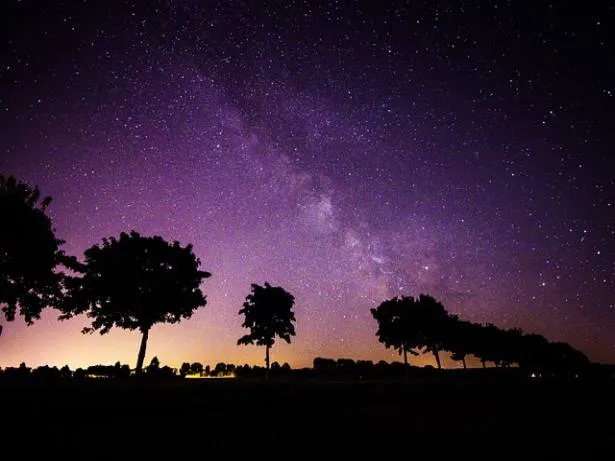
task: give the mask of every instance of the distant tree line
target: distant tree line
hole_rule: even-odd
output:
[[[615,379],[615,368],[611,366],[594,364],[581,370],[539,370],[516,367],[491,367],[484,369],[480,367],[466,370],[461,368],[440,370],[431,365],[425,365],[421,367],[408,365],[398,361],[389,362],[341,358],[337,359],[316,357],[311,368],[292,369],[288,363],[271,362],[269,373],[265,367],[218,362],[214,366],[185,362],[179,369],[161,365],[157,357],[154,357],[148,366],[144,367],[141,378],[158,381],[163,380],[181,381],[196,378],[204,379],[231,378],[242,380],[263,380],[268,373],[272,378],[291,381],[295,380],[376,381],[403,380],[409,378],[418,379],[438,377],[438,380],[447,379],[501,379],[523,381],[529,379]],[[129,365],[118,362],[114,365],[96,365],[72,370],[66,365],[60,368],[46,365],[31,369],[24,362],[18,367],[8,367],[0,370],[0,380],[39,380],[43,381],[56,380],[81,380],[102,379],[125,380],[135,374]]]
[[[263,378],[267,372],[266,367],[243,365],[237,365],[230,363],[219,362],[215,366],[205,365],[199,362],[184,362],[179,369],[161,365],[158,357],[153,357],[148,366],[144,367],[143,372],[144,376],[160,379],[181,378],[196,378],[256,377]],[[0,368],[0,377],[13,378],[24,378],[28,377],[45,379],[66,378],[116,378],[120,379],[127,378],[134,374],[136,370],[132,369],[129,365],[117,362],[113,365],[93,365],[86,368],[79,368],[72,370],[66,365],[60,368],[46,365],[32,368],[22,362],[18,367],[8,367],[4,369]],[[274,376],[287,376],[293,371],[288,363],[280,364],[276,361],[271,364],[269,372]]]
[[[370,311],[379,325],[376,334],[380,342],[388,348],[393,348],[403,355],[405,365],[408,365],[408,354],[415,355],[427,352],[433,354],[437,367],[441,368],[440,353],[446,351],[451,352],[451,358],[461,362],[466,369],[466,357],[472,355],[478,358],[485,368],[489,361],[497,367],[517,366],[521,368],[546,371],[583,370],[590,365],[589,359],[581,352],[562,342],[550,342],[544,337],[538,334],[524,334],[520,328],[501,329],[490,323],[484,325],[462,320],[457,316],[449,314],[440,302],[428,295],[421,295],[416,298],[409,296],[395,297],[385,301]]]

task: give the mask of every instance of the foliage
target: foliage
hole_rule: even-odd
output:
[[[203,373],[203,365],[199,362],[193,362],[190,366],[190,372],[191,374],[200,375]]]
[[[290,344],[291,336],[295,336],[294,322],[296,321],[292,308],[294,304],[294,297],[282,288],[265,283],[264,287],[252,283],[252,293],[247,296],[242,308],[238,313],[245,316],[242,326],[250,329],[250,333],[240,338],[238,344],[252,344],[263,345],[271,347],[275,342],[276,335]]]
[[[447,325],[447,330],[445,340],[446,344],[445,349],[450,351],[452,359],[463,363],[465,369],[467,366],[465,358],[470,352],[471,347],[470,336],[471,322],[461,320],[455,315],[450,315]]]
[[[184,377],[190,373],[190,363],[186,362],[183,362],[179,370],[179,373],[181,377]]]
[[[104,334],[114,327],[141,331],[143,338],[137,364],[137,372],[141,371],[148,334],[151,327],[158,323],[176,323],[191,317],[196,308],[206,305],[206,299],[200,288],[201,282],[212,274],[199,270],[200,260],[194,255],[191,244],[183,248],[178,242],[168,243],[161,236],[143,237],[134,231],[129,234],[123,232],[118,239],[113,238],[103,239],[102,245],[95,245],[84,252],[85,262],[74,265],[81,277],[70,277],[67,281],[68,294],[61,308],[63,312],[61,319],[84,313],[92,320],[91,326],[84,329],[84,333],[99,331]]]
[[[269,349],[274,345],[276,335],[290,344],[291,336],[295,335],[294,323],[296,320],[292,309],[294,304],[294,296],[280,287],[275,287],[265,282],[264,287],[256,284],[251,284],[251,291],[238,314],[244,315],[243,327],[250,329],[250,333],[238,339],[238,345],[256,344],[266,347],[266,367],[269,371]]]
[[[455,315],[450,315],[436,299],[427,295],[421,295],[417,298],[405,297],[388,299],[370,311],[378,323],[376,335],[386,348],[393,347],[401,353],[406,350],[412,351],[433,352],[439,369],[441,364],[439,355],[440,351],[450,351],[452,360],[461,360],[466,367],[465,358],[469,353],[480,359],[484,367],[489,361],[500,367],[509,367],[516,364],[521,368],[535,370],[568,371],[587,369],[591,364],[589,360],[584,354],[565,343],[551,343],[539,334],[525,334],[517,328],[505,330],[489,323],[484,325],[461,320]],[[314,369],[323,372],[334,369],[339,369],[340,365],[321,358],[315,358]]]
[[[394,297],[381,303],[377,308],[371,309],[372,315],[378,324],[378,329],[376,335],[379,341],[384,344],[386,348],[392,348],[404,355],[404,362],[407,362],[406,353],[418,354],[415,349],[421,345],[417,327],[415,301],[413,297],[402,296],[401,298]]]
[[[371,310],[372,315],[378,323],[377,337],[387,348],[391,347],[404,354],[404,362],[407,363],[406,356],[407,351],[417,356],[417,349],[433,352],[439,365],[439,352],[444,346],[444,332],[447,328],[448,316],[442,305],[431,296],[421,294],[417,299],[406,296],[399,298],[395,297],[382,303],[376,308]]]
[[[444,349],[447,336],[446,334],[449,329],[450,318],[447,312],[441,303],[431,296],[427,295],[421,294],[415,304],[416,314],[419,345],[422,347],[424,352],[432,352],[436,360],[438,368],[441,368],[439,352]]]
[[[0,306],[7,321],[13,321],[18,311],[28,325],[39,318],[43,308],[57,305],[61,298],[61,290],[62,274],[55,270],[64,260],[64,253],[59,249],[64,242],[56,238],[50,218],[45,213],[51,201],[51,197],[42,198],[38,187],[33,188],[11,176],[0,175],[0,250]]]
[[[159,369],[160,371],[160,362],[157,356],[154,356],[151,360],[149,365],[147,369],[148,374],[155,374]]]

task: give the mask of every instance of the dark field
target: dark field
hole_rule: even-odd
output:
[[[341,382],[309,380],[263,381],[241,381],[237,379],[157,381],[132,380],[0,381],[3,451],[12,446],[53,454],[80,453],[85,457],[117,459],[127,457],[172,454],[172,459],[188,456],[202,458],[224,455],[233,458],[242,454],[299,459],[316,456],[327,460],[333,453],[380,459],[399,450],[401,458],[412,458],[420,453],[430,452],[437,457],[463,453],[474,459],[499,459],[513,455],[528,459],[546,458],[612,459],[612,447],[602,456],[597,455],[613,438],[615,402],[613,380],[578,380],[554,381],[490,376],[486,374],[448,375],[444,372],[441,376],[411,379],[407,381]]]

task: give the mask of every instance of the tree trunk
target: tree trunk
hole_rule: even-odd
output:
[[[463,356],[462,359],[463,368],[466,369],[467,369],[467,365],[466,363],[465,356]]]
[[[482,367],[485,368],[486,368],[486,360],[482,359],[481,358]]]
[[[270,352],[269,354],[270,346],[268,345],[266,345],[266,355],[265,359],[266,363],[266,369],[265,380],[267,381],[269,377],[270,363]]]
[[[407,349],[404,345],[403,350],[403,351],[405,370],[405,377],[408,378],[409,374],[409,369],[407,355]]]
[[[136,374],[141,376],[142,372],[143,364],[145,357],[147,343],[149,332],[149,328],[147,328],[142,330],[142,338],[139,351],[137,363],[136,368]]]
[[[437,365],[438,369],[441,369],[441,364],[439,355],[439,351],[437,347],[436,346],[433,350],[433,352]]]

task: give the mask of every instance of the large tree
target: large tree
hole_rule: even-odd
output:
[[[384,344],[386,348],[393,348],[403,355],[406,372],[408,372],[408,353],[419,355],[414,349],[419,346],[418,327],[416,316],[415,301],[413,297],[403,296],[401,298],[395,297],[383,302],[376,308],[371,309],[372,315],[378,324],[378,329],[376,335],[379,341]]]
[[[294,296],[289,293],[282,288],[273,286],[266,282],[263,286],[251,284],[251,291],[238,314],[245,316],[242,326],[250,329],[250,333],[245,335],[238,340],[238,345],[254,344],[266,347],[265,361],[266,365],[266,378],[268,378],[270,367],[270,348],[274,345],[276,335],[290,344],[291,336],[295,335],[294,323],[296,320],[293,312]]]
[[[42,198],[38,187],[33,188],[11,176],[0,175],[0,307],[7,321],[13,321],[18,311],[28,325],[40,317],[42,309],[51,305],[56,305],[61,297],[61,286],[62,274],[55,270],[62,261],[64,256],[60,248],[63,242],[56,238],[50,218],[46,214],[47,207],[51,202],[51,197]]]
[[[421,294],[415,302],[416,316],[419,327],[418,342],[423,348],[423,352],[432,352],[436,361],[437,367],[441,369],[440,351],[445,350],[448,328],[451,319],[442,304],[430,295]]]
[[[176,323],[191,316],[197,308],[206,305],[206,299],[200,288],[203,279],[210,277],[210,273],[199,270],[200,262],[193,252],[191,244],[183,247],[177,241],[169,243],[159,236],[144,237],[134,232],[122,233],[119,238],[104,239],[101,245],[95,245],[84,252],[85,260],[74,267],[82,276],[69,278],[67,282],[68,294],[62,308],[64,314],[59,318],[63,319],[84,313],[93,320],[90,327],[84,328],[83,333],[98,331],[103,335],[114,327],[141,331],[142,337],[136,367],[138,375],[142,371],[148,337],[151,327],[158,323]]]

